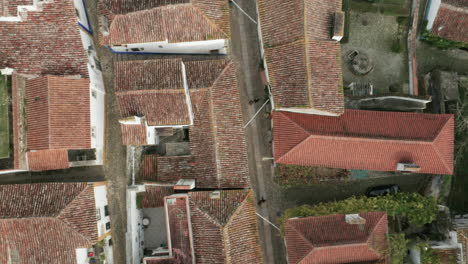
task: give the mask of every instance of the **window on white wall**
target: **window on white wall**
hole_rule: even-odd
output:
[[[105,216],[109,216],[108,206],[106,204],[104,207],[104,212]]]
[[[97,221],[101,220],[101,217],[100,208],[96,208],[96,215]]]

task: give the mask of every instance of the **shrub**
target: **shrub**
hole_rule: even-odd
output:
[[[403,46],[402,42],[398,39],[393,42],[391,47],[391,51],[397,53],[401,53],[403,50]]]
[[[442,38],[433,34],[429,31],[424,29],[421,35],[421,39],[431,45],[441,49],[449,49],[464,48],[468,48],[468,44],[454,41]]]
[[[406,239],[404,233],[396,233],[392,234],[388,234],[389,247],[388,248],[386,252],[383,252],[387,255],[390,256],[390,264],[399,264],[404,263],[404,260],[407,254],[409,240]]]
[[[416,193],[396,193],[398,194],[378,197],[353,197],[340,201],[321,203],[315,206],[305,205],[300,206],[286,210],[282,217],[280,217],[279,221],[283,229],[287,219],[294,217],[298,217],[319,216],[335,214],[347,214],[367,212],[378,211],[385,211],[390,216],[402,216],[407,218],[410,224],[418,226],[433,222],[436,218],[438,213],[437,202],[433,197],[426,197]]]
[[[430,264],[442,264],[442,261],[440,257],[434,253],[433,249],[431,248],[427,242],[420,242],[422,243],[418,243],[416,247],[420,250],[420,257],[421,263]]]

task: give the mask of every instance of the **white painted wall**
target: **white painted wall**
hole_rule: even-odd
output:
[[[96,149],[96,163],[100,165],[103,163],[104,148],[105,118],[105,111],[104,107],[105,103],[105,93],[91,84],[90,95],[90,108],[91,140],[91,147]]]
[[[0,175],[2,174],[15,173],[20,172],[24,172],[28,170],[9,169],[7,170],[2,170],[0,171]]]
[[[317,110],[312,108],[296,108],[293,107],[289,108],[276,108],[275,110],[279,111],[283,111],[299,113],[310,114],[320,115],[329,116],[339,116],[339,115],[332,113],[324,111]]]
[[[85,6],[84,4],[84,0],[73,0],[73,3],[77,13],[78,22],[89,31],[91,31],[91,28],[89,23],[87,19]]]
[[[426,14],[426,18],[425,18],[428,22],[426,28],[428,30],[432,29],[433,24],[436,17],[441,4],[441,0],[429,0],[427,4]]]
[[[79,264],[89,264],[89,262],[87,262],[87,248],[77,248],[76,251],[76,263]]]
[[[111,264],[113,264],[113,246],[109,246],[109,241],[111,238],[111,236],[107,236],[109,237],[106,237],[104,247],[104,252],[106,256],[106,263]]]
[[[127,191],[127,245],[127,263],[134,264],[139,264],[141,259],[143,258],[143,247],[140,246],[142,241],[144,241],[144,233],[142,227],[142,223],[143,215],[142,210],[137,208],[136,199],[137,193],[145,191],[145,185],[135,185],[129,187]]]
[[[167,42],[169,41],[161,42],[139,43],[127,44],[119,46],[111,46],[111,50],[118,53],[157,53],[190,54],[212,54],[209,50],[219,50],[219,54],[226,54],[228,42],[224,39],[216,39],[218,40],[199,41],[189,42],[171,43]],[[139,50],[132,51],[131,48]]]
[[[96,210],[99,210],[100,214],[100,220],[97,221],[98,233],[98,237],[105,235],[108,231],[109,233],[111,231],[109,230],[106,231],[105,227],[106,223],[110,222],[110,218],[109,216],[105,216],[105,212],[104,207],[108,205],[107,194],[107,186],[105,185],[100,185],[98,186],[94,186],[94,194]]]

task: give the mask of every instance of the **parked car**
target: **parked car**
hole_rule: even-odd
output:
[[[377,186],[368,188],[366,192],[366,196],[368,197],[372,197],[383,196],[390,194],[395,194],[401,191],[400,187],[397,185],[380,185],[382,186]]]

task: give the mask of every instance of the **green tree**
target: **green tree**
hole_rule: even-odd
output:
[[[390,264],[399,264],[404,263],[404,260],[407,255],[409,240],[406,239],[404,233],[394,233],[388,235],[389,246],[386,251],[384,253],[390,256]]]
[[[377,211],[385,211],[388,215],[393,217],[398,216],[402,216],[407,218],[410,224],[418,226],[433,222],[436,218],[438,210],[437,205],[437,201],[432,197],[426,197],[416,193],[396,193],[398,194],[376,197],[352,197],[345,200],[323,203],[314,206],[304,205],[286,210],[282,217],[279,220],[282,227],[287,219],[294,217],[299,217],[318,216],[336,214],[347,214],[368,212]]]

